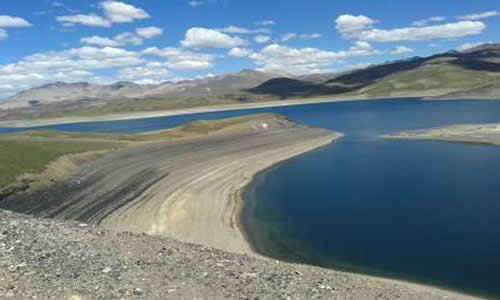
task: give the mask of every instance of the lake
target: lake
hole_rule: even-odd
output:
[[[500,122],[500,101],[422,101],[414,99],[342,102],[188,115],[145,119],[47,126],[42,128],[73,131],[120,133],[134,133],[168,128],[199,119],[214,119],[258,112],[277,112],[298,123],[340,131],[346,136],[333,144],[280,164],[260,173],[246,191],[242,222],[249,239],[259,253],[274,258],[311,264],[332,268],[420,282],[486,296],[500,297],[500,285],[498,273],[500,266],[500,200],[498,194],[500,174],[500,148],[494,146],[422,141],[389,140],[381,139],[380,135],[395,132],[455,124]],[[0,128],[0,133],[13,130]]]

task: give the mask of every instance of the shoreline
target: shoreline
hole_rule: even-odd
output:
[[[500,145],[500,123],[490,123],[488,124],[466,124],[447,126],[414,131],[396,133],[382,136],[384,138],[392,139],[411,140],[434,141],[451,142],[455,143],[478,144],[496,146]]]
[[[341,134],[324,131],[320,136],[284,145],[275,145],[267,150],[263,149],[242,155],[238,153],[239,158],[215,159],[206,164],[196,166],[196,176],[190,177],[191,171],[187,165],[186,177],[181,185],[164,194],[163,199],[150,199],[151,207],[137,203],[136,207],[131,205],[113,213],[101,223],[109,229],[121,230],[125,228],[134,232],[145,232],[152,235],[160,235],[174,238],[184,242],[190,242],[218,248],[226,251],[260,257],[264,257],[256,253],[247,239],[245,230],[241,225],[241,213],[244,206],[244,201],[242,194],[258,173],[289,159],[328,145],[342,137]],[[148,220],[147,215],[153,211],[153,207],[159,209]],[[210,208],[198,202],[202,199],[210,204]],[[159,182],[158,189],[154,193],[162,193]],[[135,223],[135,226],[124,225],[129,222]],[[136,216],[142,212],[149,212],[142,216]],[[205,210],[211,210],[208,214]],[[136,227],[140,222],[144,223]],[[165,182],[169,180],[167,176]]]
[[[81,123],[98,122],[142,119],[175,116],[202,113],[218,112],[251,109],[301,105],[308,104],[331,103],[338,102],[378,100],[382,98],[370,98],[353,96],[355,97],[323,97],[304,99],[276,100],[265,102],[259,102],[244,104],[225,104],[205,106],[181,109],[176,109],[156,111],[149,111],[109,114],[105,115],[85,117],[77,117],[77,116],[40,119],[26,119],[8,120],[0,121],[0,127],[9,128],[23,128],[43,126]]]
[[[248,230],[245,229],[245,225],[243,221],[244,217],[244,213],[247,203],[245,202],[249,199],[245,199],[244,195],[260,174],[268,172],[273,169],[286,162],[299,157],[321,149],[328,146],[333,143],[344,137],[344,134],[340,133],[336,133],[331,139],[331,141],[326,141],[323,145],[319,145],[309,150],[303,152],[291,157],[280,160],[270,164],[266,167],[255,172],[244,185],[235,192],[233,196],[236,200],[238,204],[234,214],[235,223],[241,236],[247,244],[251,252],[250,254],[257,256],[262,258],[271,259],[271,258],[259,253],[256,248],[254,244],[249,236]]]
[[[445,300],[449,297],[454,297],[451,299],[466,299],[464,300],[482,299],[481,297],[473,294],[469,294],[465,292],[448,287],[443,287],[436,284],[426,283],[416,281],[412,281],[407,279],[394,276],[365,272],[361,269],[355,270],[356,269],[348,270],[339,268],[323,267],[319,265],[295,262],[294,260],[282,260],[261,254],[255,247],[253,243],[246,233],[244,229],[242,229],[242,234],[247,241],[254,256],[267,260],[291,264],[320,268],[341,274],[365,279],[366,280],[373,280],[395,285],[401,285],[423,293],[435,292],[439,293],[442,292],[446,293]],[[256,173],[252,181],[243,189],[246,191],[254,181],[256,177],[271,171],[272,169],[289,160],[294,159],[311,152],[319,150],[328,145],[325,145],[286,160],[278,162],[271,166]],[[259,201],[256,199],[246,199],[242,197],[242,205],[245,205],[244,201]],[[239,216],[243,218],[242,211]],[[240,223],[243,228],[245,225]],[[336,142],[337,140],[332,141]]]
[[[367,97],[363,95],[358,96],[332,97],[321,97],[300,99],[280,100],[274,100],[266,102],[259,102],[244,104],[224,104],[181,109],[164,110],[155,112],[151,111],[120,113],[86,117],[77,117],[77,116],[40,119],[36,119],[0,120],[0,127],[5,128],[25,128],[45,126],[81,123],[132,120],[176,116],[203,113],[231,111],[252,109],[280,107],[327,103],[358,101],[374,101],[386,99],[395,99],[410,98],[437,101],[442,101],[438,99],[425,98],[410,96]]]
[[[312,104],[330,103],[360,101],[373,101],[389,99],[414,99],[422,101],[464,101],[468,100],[491,101],[498,101],[500,98],[483,97],[465,97],[445,98],[425,96],[407,95],[403,95],[379,97],[369,97],[365,95],[358,95],[356,96],[345,96],[319,97],[299,99],[279,100],[273,100],[265,102],[259,102],[240,104],[222,104],[179,109],[175,109],[156,111],[146,111],[117,113],[93,116],[77,116],[35,119],[26,119],[0,120],[0,128],[9,128],[13,129],[20,128],[25,128],[82,123],[133,120],[175,116],[204,113],[231,111],[253,109],[294,106]]]

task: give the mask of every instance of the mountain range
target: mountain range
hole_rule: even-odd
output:
[[[0,117],[43,116],[70,113],[90,114],[182,108],[218,104],[241,103],[300,98],[336,96],[354,96],[362,98],[401,97],[468,98],[500,98],[500,44],[485,44],[462,52],[451,51],[426,57],[414,57],[402,60],[388,62],[342,73],[314,74],[302,76],[295,76],[281,72],[265,72],[254,70],[244,70],[240,72],[177,82],[166,82],[156,85],[142,85],[130,82],[119,82],[108,85],[91,84],[86,82],[69,83],[57,82],[26,90],[0,101]]]

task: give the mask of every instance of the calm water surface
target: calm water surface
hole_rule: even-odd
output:
[[[500,174],[500,148],[492,146],[421,141],[383,140],[377,136],[387,133],[461,123],[500,122],[500,101],[472,101],[432,102],[403,99],[371,102],[366,101],[308,105],[145,119],[50,126],[44,128],[61,130],[121,133],[133,133],[167,128],[198,119],[213,119],[265,111],[280,113],[299,123],[343,132],[346,136],[336,143],[293,159],[260,173],[245,194],[246,204],[243,221],[249,238],[260,253],[272,257],[358,272],[401,278],[500,298],[500,199],[498,195]],[[0,132],[12,131],[0,128]]]

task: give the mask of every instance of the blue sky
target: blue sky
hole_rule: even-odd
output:
[[[0,9],[0,97],[31,87],[54,81],[86,81],[98,83],[108,83],[121,80],[150,83],[207,76],[249,68],[303,74],[319,72],[336,72],[380,62],[414,56],[422,56],[454,49],[463,49],[483,42],[497,42],[500,32],[500,6],[496,1],[478,0],[454,0],[452,5],[447,1],[423,0],[418,1],[398,0],[371,1],[361,0],[316,0],[312,1],[258,0],[126,0],[120,1],[108,0],[88,1],[66,0],[25,0],[21,1],[4,1]]]

